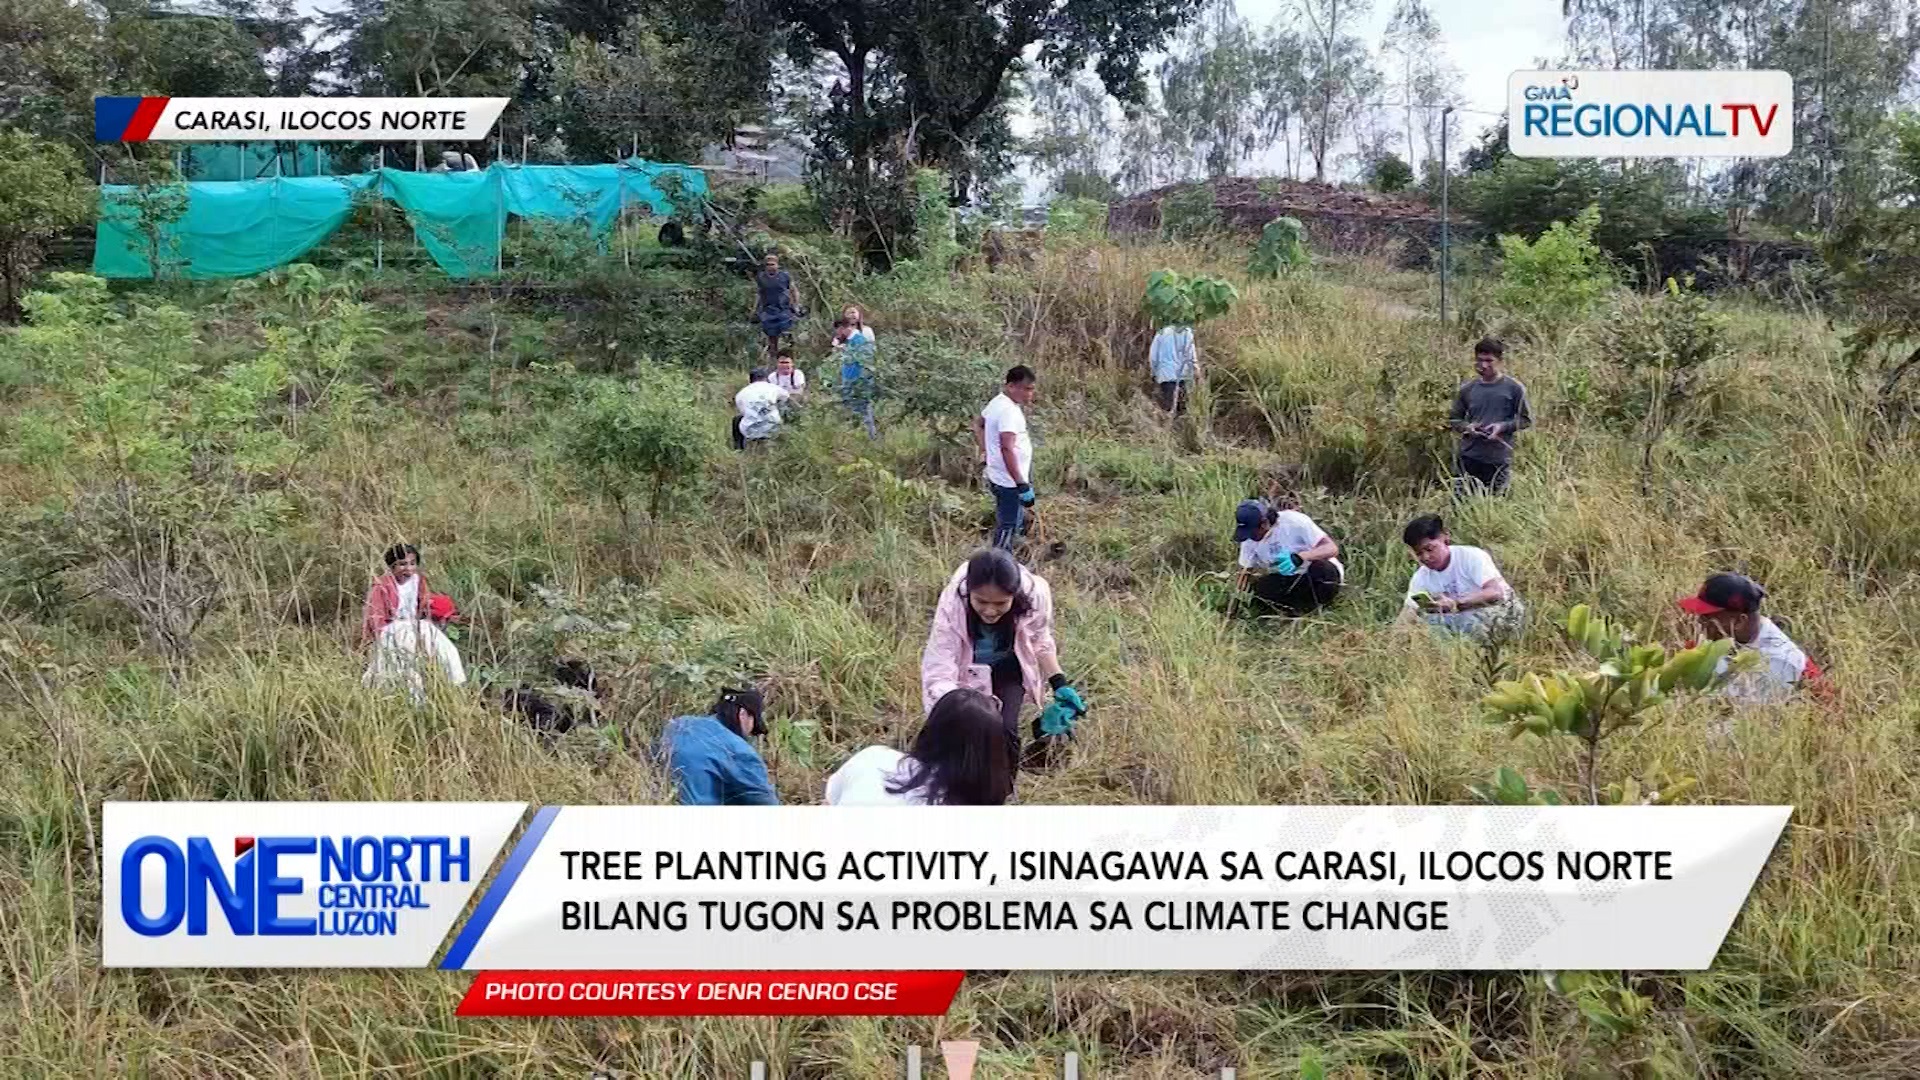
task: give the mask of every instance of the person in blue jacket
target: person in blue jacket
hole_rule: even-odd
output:
[[[710,714],[677,716],[666,724],[655,747],[655,756],[674,777],[682,805],[780,805],[763,759],[747,737],[766,735],[763,694],[755,689],[724,689]]]

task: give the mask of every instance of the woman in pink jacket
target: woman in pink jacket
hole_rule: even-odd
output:
[[[395,544],[384,553],[384,561],[389,571],[372,584],[363,606],[362,645],[368,644],[379,639],[385,627],[397,619],[426,620],[431,616],[431,595],[422,576],[418,571],[419,551],[412,544]]]
[[[1047,737],[1070,735],[1073,721],[1087,711],[1084,700],[1062,672],[1053,635],[1051,590],[1045,579],[1018,565],[1009,553],[996,547],[979,550],[956,572],[941,593],[922,657],[923,708],[928,714],[943,696],[959,687],[988,694],[997,700],[1012,754],[1019,758],[1019,717],[1023,703],[1050,701],[1034,725],[1034,741],[1027,756],[1032,759],[1045,749]]]

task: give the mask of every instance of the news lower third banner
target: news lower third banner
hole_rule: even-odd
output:
[[[870,808],[540,807],[519,831],[527,807],[517,803],[107,803],[104,812],[102,960],[112,967],[414,967],[547,973],[726,972],[777,972],[949,972],[969,970],[1700,970],[1709,966],[1790,815],[1791,807],[1124,807]]]
[[[509,100],[504,97],[474,98],[286,98],[240,97],[212,98],[102,96],[94,98],[96,142],[137,142],[150,141],[217,142],[266,140],[333,141],[419,140],[435,142],[479,141],[488,138]]]

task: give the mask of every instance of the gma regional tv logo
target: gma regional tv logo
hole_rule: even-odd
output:
[[[1781,157],[1792,151],[1794,107],[1792,77],[1782,70],[1729,71],[1516,71],[1510,76],[1508,99],[1509,145],[1513,154],[1525,158],[1633,157]]]
[[[428,967],[524,814],[525,803],[106,803],[102,812],[102,961],[107,967]]]
[[[473,874],[470,836],[275,836],[231,838],[232,866],[227,866],[212,838],[194,835],[181,844],[166,836],[146,835],[127,845],[121,857],[120,916],[135,934],[156,938],[182,931],[197,938],[207,935],[210,917],[217,914],[235,936],[398,936],[401,917],[429,909],[422,890],[430,883],[471,882]],[[297,856],[317,857],[317,880],[293,871]],[[310,895],[318,908],[313,915],[291,915],[292,901]],[[159,865],[158,888],[148,887],[147,862]]]

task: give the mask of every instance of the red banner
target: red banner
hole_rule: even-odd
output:
[[[934,1016],[946,1013],[965,975],[961,971],[767,972],[659,971],[492,971],[479,973],[457,1010],[459,1016],[788,1016]]]

